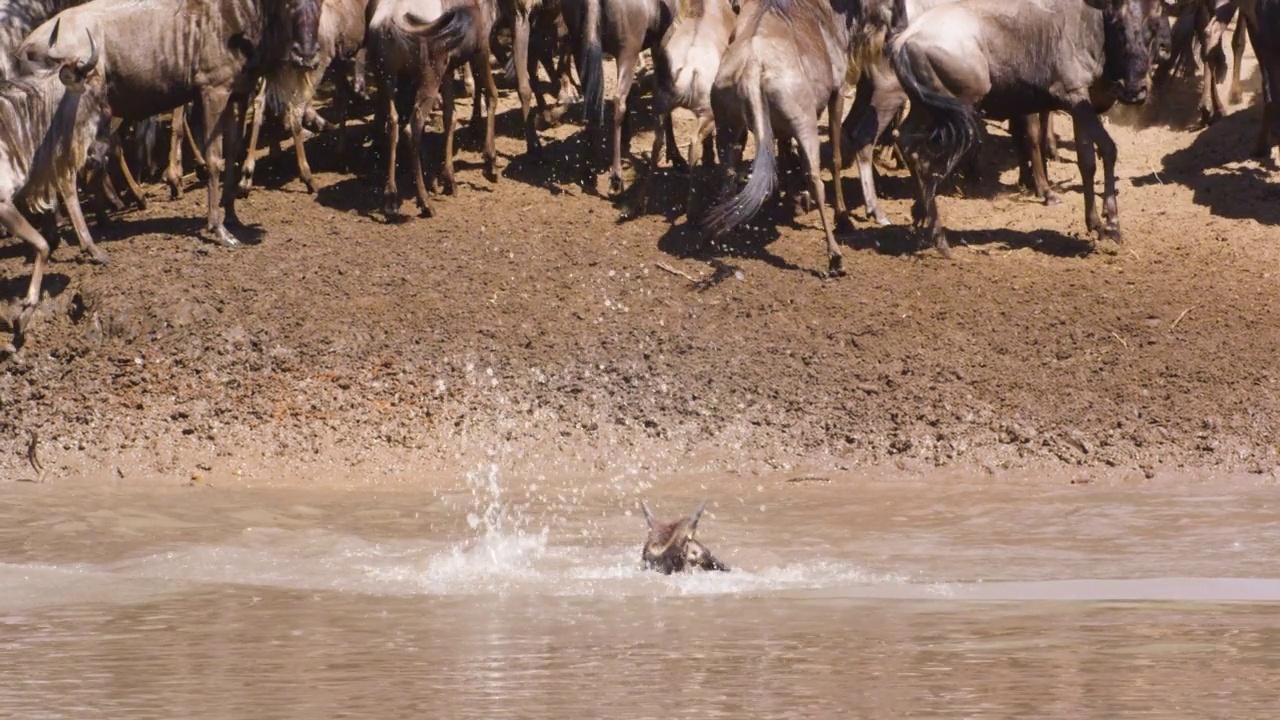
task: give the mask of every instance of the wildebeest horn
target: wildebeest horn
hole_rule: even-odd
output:
[[[99,50],[97,47],[92,34],[87,28],[85,33],[89,36],[90,52],[90,56],[84,63],[78,63],[76,67],[77,73],[82,75],[87,73],[97,65],[99,58]]]
[[[645,501],[641,499],[641,506],[647,523],[651,529],[656,525],[656,521],[650,509]]]
[[[54,53],[54,48],[56,45],[59,33],[61,19],[57,18],[51,32],[48,45],[49,49],[47,53],[47,58],[55,61],[59,61],[62,59]]]
[[[700,517],[704,512],[707,501],[703,500],[691,515],[690,518],[690,529],[692,530],[696,529]]]

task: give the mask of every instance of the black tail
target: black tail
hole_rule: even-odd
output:
[[[586,115],[588,119],[594,118],[597,123],[602,123],[604,112],[603,87],[603,56],[601,42],[601,0],[587,0],[583,36],[583,54],[580,72],[582,78],[584,105]]]
[[[945,174],[949,174],[966,154],[976,146],[980,131],[980,122],[976,109],[971,105],[951,95],[937,91],[930,81],[937,77],[921,78],[907,56],[906,47],[896,43],[889,55],[894,71],[913,104],[928,108],[934,118],[927,141],[938,150],[938,156],[945,161]]]
[[[754,216],[771,195],[775,187],[777,159],[768,103],[762,91],[760,74],[758,68],[749,86],[747,99],[753,118],[757,144],[757,149],[748,182],[741,192],[711,209],[705,218],[705,227],[713,237],[721,235]]]
[[[462,48],[472,37],[473,31],[478,24],[478,7],[469,4],[451,8],[445,11],[433,21],[425,22],[408,12],[405,16],[409,31],[423,39],[433,53],[453,54]]]

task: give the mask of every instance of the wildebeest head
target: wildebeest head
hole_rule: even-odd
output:
[[[1111,83],[1111,91],[1120,102],[1132,104],[1143,103],[1146,99],[1149,88],[1148,76],[1151,69],[1154,46],[1153,37],[1156,28],[1153,20],[1162,19],[1163,0],[1083,0],[1090,6],[1102,12],[1104,31],[1105,78]]]
[[[642,501],[641,506],[647,522],[649,531],[642,553],[642,558],[647,568],[667,574],[695,569],[725,571],[730,569],[711,554],[707,548],[695,539],[698,522],[704,510],[706,502],[702,502],[690,516],[668,523],[656,520],[646,503]]]
[[[69,92],[84,93],[91,79],[97,79],[95,85],[100,86],[102,82],[102,74],[99,70],[100,52],[91,32],[86,31],[88,38],[88,57],[82,61],[74,57],[64,58],[57,51],[57,44],[61,20],[55,22],[50,37],[47,60],[59,66],[59,79],[67,87]]]
[[[272,18],[275,28],[274,51],[282,53],[284,61],[299,68],[308,69],[316,68],[319,61],[319,25],[321,9],[320,0],[273,0],[276,16]]]

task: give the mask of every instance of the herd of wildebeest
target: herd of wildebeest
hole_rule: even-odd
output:
[[[1239,70],[1246,34],[1259,61],[1265,103],[1258,152],[1269,153],[1272,102],[1280,85],[1280,0],[89,0],[0,0],[0,224],[36,251],[28,291],[13,314],[14,348],[39,299],[46,261],[63,216],[70,221],[85,255],[102,263],[108,256],[94,244],[79,203],[79,189],[123,207],[112,183],[120,182],[145,206],[123,145],[153,148],[158,126],[168,128],[166,180],[176,198],[184,186],[184,148],[206,172],[209,236],[223,246],[237,246],[235,200],[250,187],[259,129],[268,101],[293,136],[302,181],[315,192],[304,148],[304,125],[321,132],[333,126],[311,107],[318,86],[333,80],[332,114],[341,125],[353,97],[376,93],[373,129],[385,160],[384,212],[400,217],[395,157],[403,134],[421,215],[432,213],[421,141],[437,111],[446,135],[438,179],[445,193],[453,192],[454,92],[460,83],[474,93],[473,127],[484,127],[484,175],[497,182],[495,66],[516,77],[527,153],[542,153],[536,119],[549,108],[543,91],[551,87],[558,105],[581,103],[587,141],[578,164],[583,182],[595,188],[597,150],[610,147],[609,191],[623,192],[622,158],[630,146],[628,106],[648,49],[653,78],[654,147],[625,213],[642,212],[659,156],[690,170],[689,214],[713,240],[752,218],[788,178],[801,178],[791,195],[818,208],[833,276],[844,272],[832,226],[851,221],[839,181],[832,184],[834,219],[829,219],[821,170],[819,119],[829,114],[832,175],[856,163],[868,220],[888,224],[874,188],[874,148],[893,144],[918,183],[912,217],[922,242],[949,253],[936,200],[938,187],[984,138],[984,120],[1009,120],[1025,183],[1048,203],[1058,202],[1045,177],[1045,156],[1053,152],[1052,112],[1065,112],[1073,123],[1088,228],[1102,238],[1119,239],[1115,168],[1117,149],[1099,116],[1115,103],[1143,103],[1153,82],[1177,68],[1204,68],[1202,115],[1209,122],[1224,112],[1217,85],[1226,72],[1224,32],[1237,13],[1231,99],[1239,101]],[[698,122],[685,160],[678,149],[670,115],[677,107],[692,111]],[[615,58],[617,78],[606,143],[603,57]],[[1096,207],[1094,180],[1097,154],[1103,163],[1102,209]],[[696,207],[693,187],[710,186],[713,201]],[[750,135],[756,151],[748,169],[740,161]]]

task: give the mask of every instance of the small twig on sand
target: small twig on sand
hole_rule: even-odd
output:
[[[695,283],[699,282],[699,279],[694,277],[687,273],[677,268],[671,266],[663,262],[654,262],[656,267],[667,272],[684,278]]]
[[[20,481],[38,483],[44,482],[45,472],[38,456],[38,435],[36,431],[31,430],[27,447],[26,458],[36,474],[36,478],[29,480],[24,479]]]
[[[1120,343],[1125,349],[1128,349],[1128,345],[1124,338],[1114,331],[1110,332]]]
[[[1198,304],[1187,308],[1181,312],[1178,316],[1171,324],[1169,330],[1171,331],[1176,328],[1189,312],[1200,306]]]

